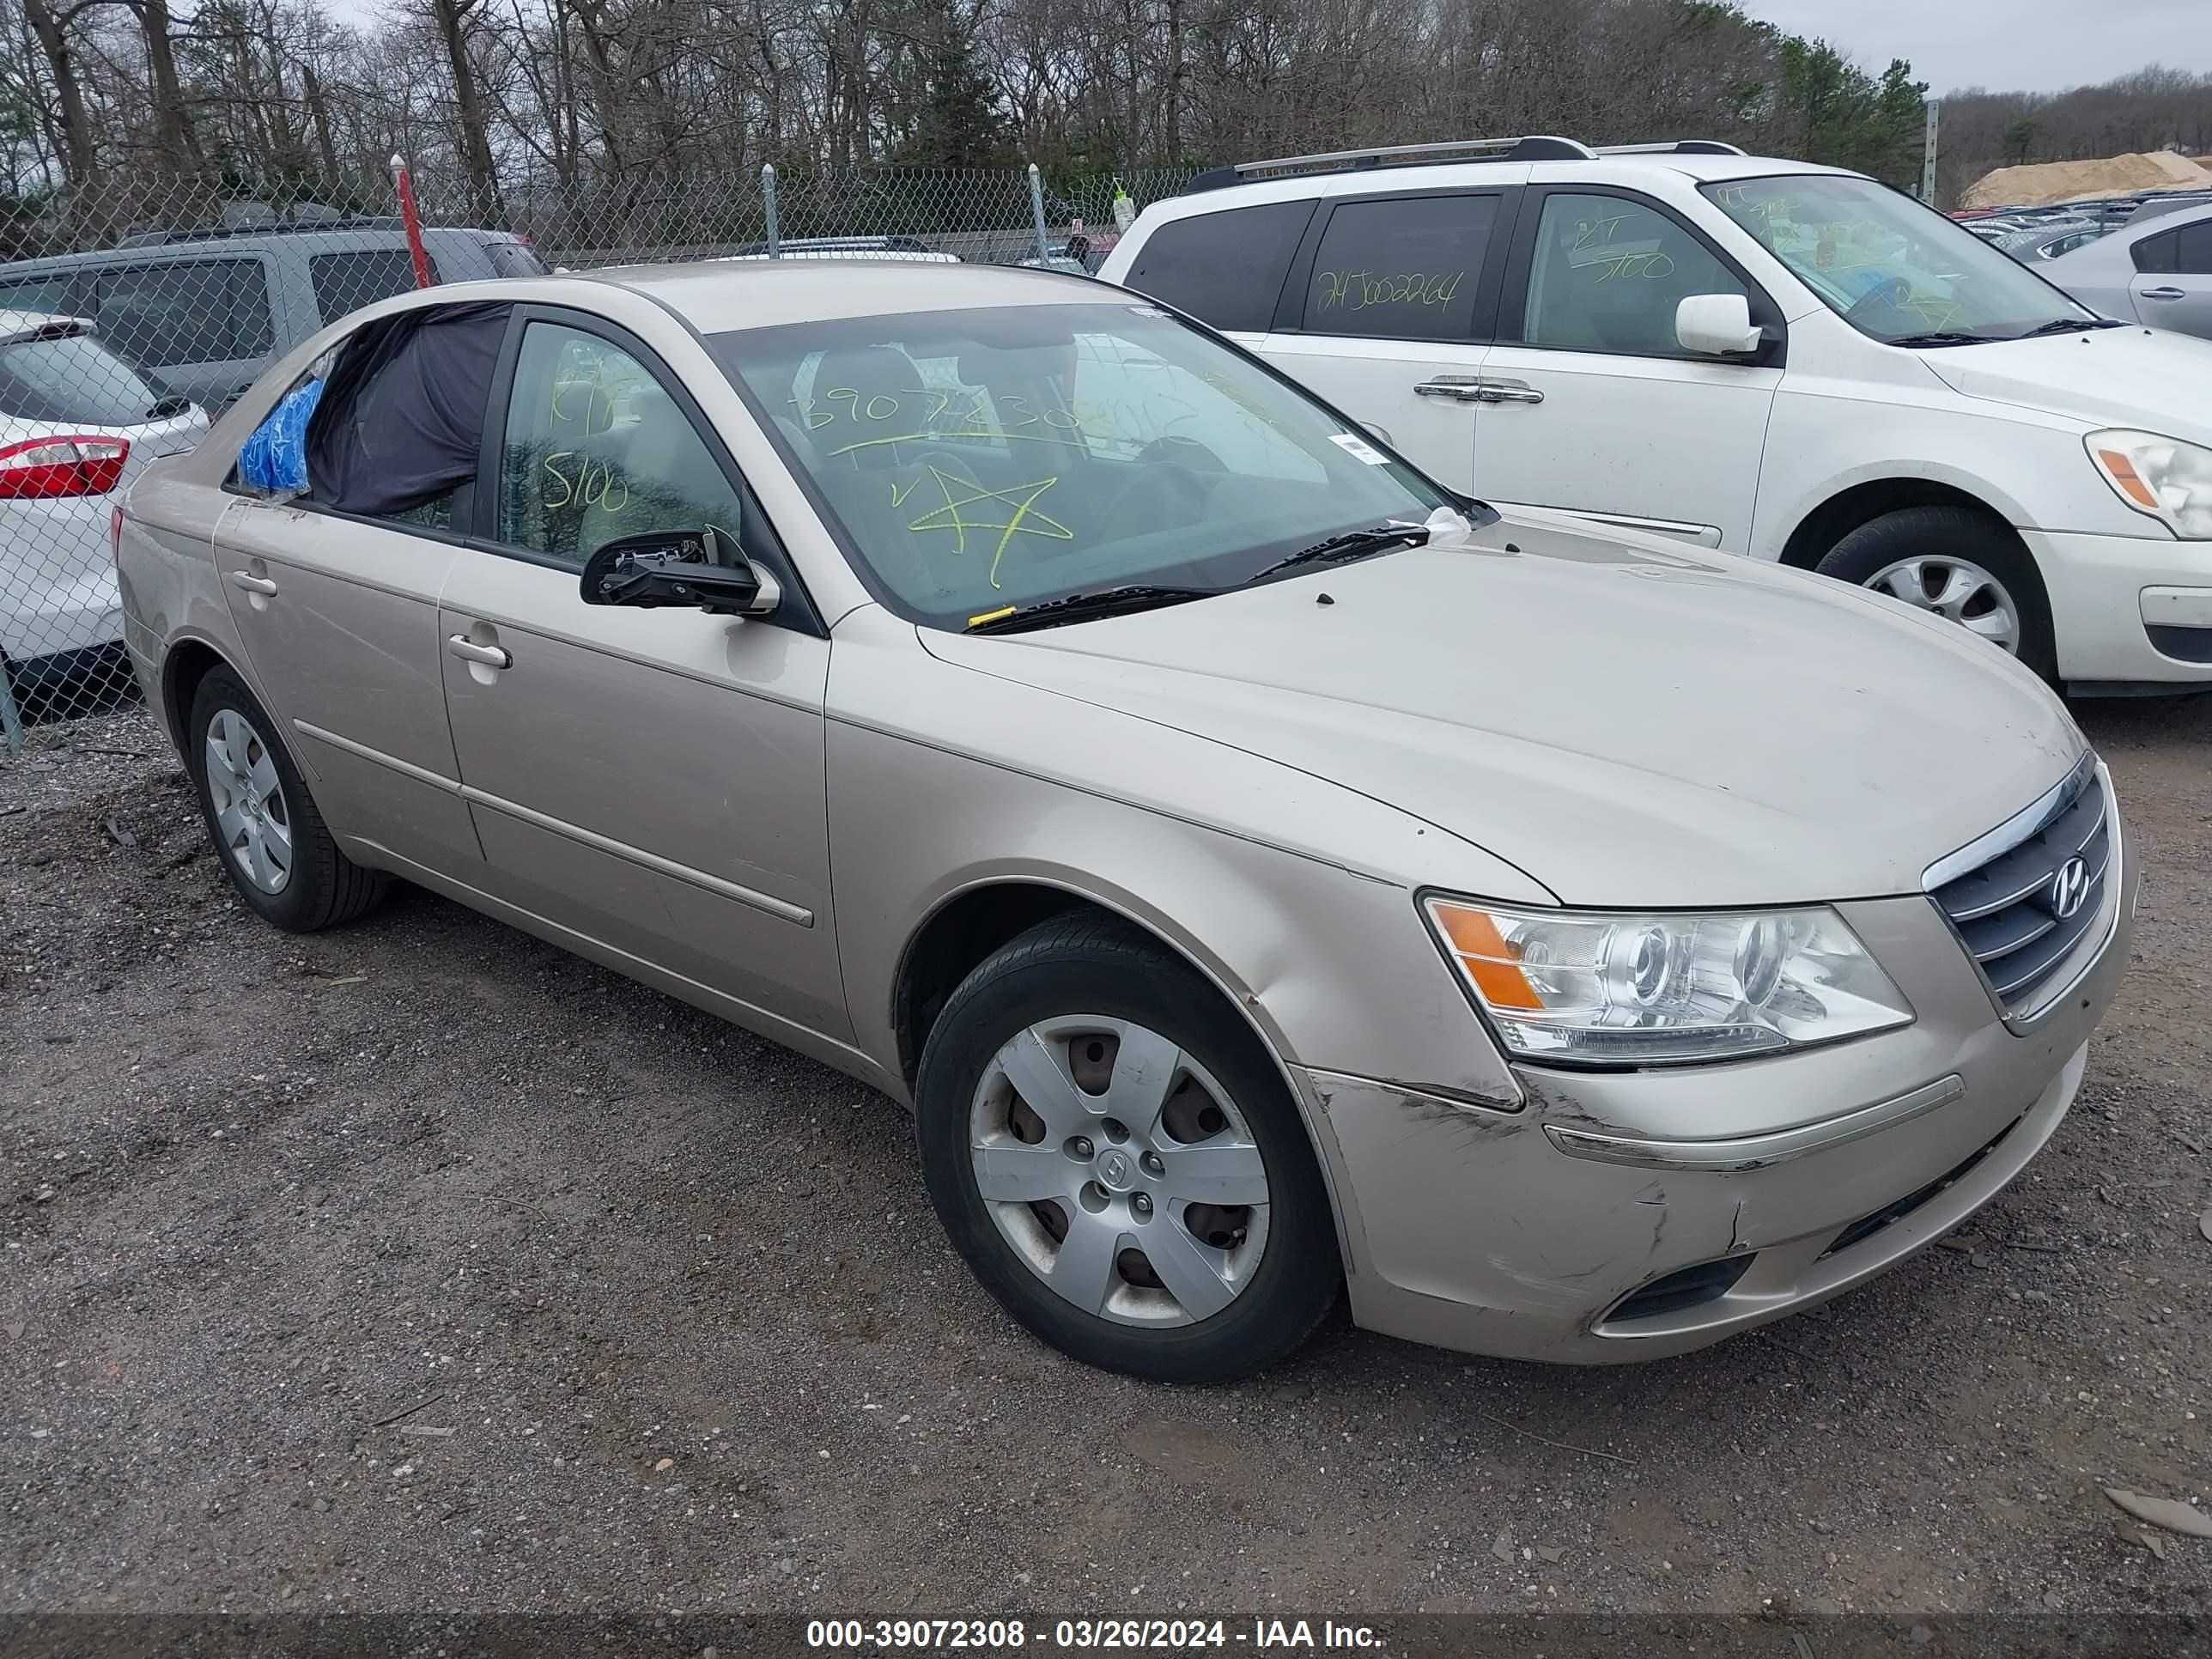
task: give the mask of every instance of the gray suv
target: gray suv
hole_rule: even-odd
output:
[[[411,257],[397,219],[356,219],[149,233],[120,247],[0,264],[0,308],[92,319],[103,342],[173,391],[213,411],[223,409],[277,356],[339,316],[416,285]],[[527,240],[509,232],[433,227],[422,233],[434,275],[441,283],[545,274]]]

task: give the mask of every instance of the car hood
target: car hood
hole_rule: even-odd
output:
[[[1455,547],[1433,545],[1164,610],[1024,634],[970,637],[921,630],[927,647],[946,661],[1206,738],[1323,778],[1395,806],[1516,866],[1571,905],[1731,906],[1834,900],[1918,891],[1925,866],[2022,810],[2068,771],[2084,744],[2058,700],[2029,673],[1964,630],[1888,599],[1797,572],[1656,541],[1593,533],[1555,515],[1516,512]]]
[[[2212,381],[2212,341],[2130,325],[2074,334],[1926,350],[1922,359],[1937,377],[1961,395],[2054,413],[2098,427],[2116,426],[2143,429],[2212,446],[2212,409],[2203,392]]]

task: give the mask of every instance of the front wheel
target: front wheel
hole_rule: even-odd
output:
[[[948,1235],[986,1287],[1029,1330],[1078,1360],[1160,1382],[1221,1382],[1264,1369],[1300,1345],[1336,1299],[1340,1275],[1328,1203],[1297,1105],[1255,1035],[1193,969],[1126,926],[1086,916],[1046,922],[995,952],[955,991],[929,1035],[918,1079],[919,1133],[927,1186]]]
[[[1899,509],[1874,519],[1845,536],[1817,565],[1818,573],[1873,589],[1948,619],[2014,656],[2047,681],[2057,681],[2055,643],[2048,602],[2033,558],[2008,528],[1983,514],[1964,507],[1930,506]]]

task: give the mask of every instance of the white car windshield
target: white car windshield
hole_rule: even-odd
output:
[[[716,335],[708,342],[823,506],[880,598],[914,621],[959,629],[985,614],[1133,583],[1219,591],[1249,580],[1285,556],[1348,531],[1424,524],[1448,498],[1344,420],[1211,336],[1133,296],[1114,301],[936,311],[781,325]]]
[[[1911,346],[1960,345],[2099,325],[2094,315],[1994,246],[1898,191],[1864,179],[1844,175],[1787,174],[1706,184],[1703,191],[1845,320],[1877,340]]]

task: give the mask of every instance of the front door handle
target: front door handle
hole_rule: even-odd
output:
[[[278,591],[275,580],[255,575],[245,569],[231,572],[229,579],[234,586],[251,593],[264,596],[272,596]]]
[[[2187,298],[2185,291],[2180,288],[2171,286],[2162,286],[2141,291],[2140,298],[2160,301],[2174,301]]]
[[[1543,403],[1545,394],[1519,380],[1486,380],[1476,386],[1477,400],[1487,404],[1519,403],[1534,404]]]
[[[512,656],[502,647],[479,644],[465,635],[457,634],[449,637],[447,644],[450,653],[463,660],[495,669],[503,670],[512,665]]]

